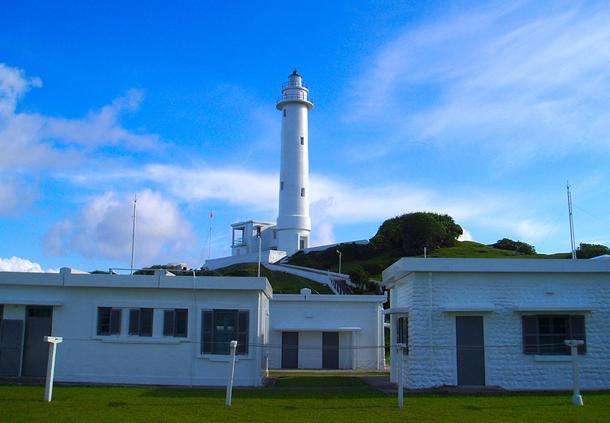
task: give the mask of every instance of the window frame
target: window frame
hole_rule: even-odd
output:
[[[122,309],[114,307],[97,307],[97,311],[96,315],[97,319],[96,326],[96,332],[97,336],[121,336],[122,316]],[[102,312],[108,312],[108,320],[107,324],[108,328],[107,330],[102,330]]]
[[[522,347],[523,354],[528,355],[560,356],[571,354],[570,347],[563,345],[563,341],[571,339],[583,340],[584,344],[578,347],[577,351],[580,356],[586,354],[586,320],[584,315],[580,314],[528,314],[522,316]],[[541,319],[545,319],[544,323],[545,331],[541,331]],[[563,332],[559,331],[560,326],[566,327]],[[563,322],[559,323],[561,319]]]
[[[212,356],[226,356],[230,355],[229,344],[231,340],[237,340],[238,344],[237,346],[236,355],[241,356],[249,356],[250,310],[244,309],[231,309],[218,308],[214,309],[201,309],[201,331],[200,354],[203,356],[211,355]],[[231,312],[234,316],[235,328],[232,334],[224,334],[224,336],[231,339],[227,341],[214,341],[221,336],[217,331],[217,315],[221,313],[226,314]],[[220,346],[217,344],[221,342],[225,345]]]
[[[129,308],[129,315],[128,336],[152,337],[154,332],[154,309],[143,307],[141,308]],[[145,323],[149,324],[150,328],[145,327]],[[134,323],[134,317],[136,320]]]
[[[182,338],[188,338],[188,308],[176,308],[174,309],[168,309],[164,310],[163,317],[163,336],[169,337]],[[184,313],[184,332],[178,332],[178,323],[179,317],[178,317],[180,313]]]

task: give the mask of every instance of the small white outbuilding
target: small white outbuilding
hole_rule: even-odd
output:
[[[518,390],[545,390],[572,389],[572,362],[564,340],[576,339],[585,341],[577,357],[580,369],[580,382],[583,389],[610,389],[610,260],[468,259],[402,258],[383,272],[383,285],[390,290],[390,307],[386,312],[391,317],[391,380],[398,381],[400,358],[398,344],[406,344],[406,351],[402,357],[405,387],[426,388],[447,385],[495,386]]]
[[[383,306],[387,299],[386,295],[329,295],[311,294],[310,290],[305,288],[298,294],[275,294],[270,304],[270,327],[269,364],[270,368],[297,369],[365,369],[380,370],[384,369]]]

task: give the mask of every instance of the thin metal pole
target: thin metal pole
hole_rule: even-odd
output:
[[[572,403],[577,406],[583,406],[583,401],[582,396],[580,392],[579,373],[578,364],[578,353],[577,349],[579,345],[583,345],[585,341],[579,340],[567,340],[563,342],[571,348],[572,368],[573,390]]]
[[[57,344],[62,342],[64,338],[60,337],[45,336],[44,341],[49,343],[49,350],[47,368],[47,374],[45,383],[45,387],[44,398],[45,402],[51,402],[52,398],[54,378],[54,374],[56,357],[56,352]]]
[[[134,260],[135,242],[136,220],[137,195],[134,195],[133,208],[132,232],[131,249],[131,250],[130,273],[133,274],[134,266]]]
[[[229,378],[227,386],[226,395],[226,399],[225,404],[230,407],[232,404],[232,393],[234,374],[236,355],[237,341],[233,340],[234,341],[230,341],[230,353],[231,357]]]
[[[398,374],[398,406],[401,410],[404,405],[404,354],[403,345],[398,344],[398,349]]]
[[[574,261],[576,258],[576,249],[574,235],[573,215],[572,202],[571,193],[569,181],[567,183],[567,198],[568,202],[569,220],[570,235],[571,251],[571,257]]]
[[[208,241],[208,257],[206,258],[210,259],[211,257],[211,251],[212,231],[212,220],[214,216],[213,215],[213,210],[210,210],[209,217],[209,222]]]

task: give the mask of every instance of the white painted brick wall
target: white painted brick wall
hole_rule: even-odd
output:
[[[461,313],[465,315],[484,315],[486,384],[512,389],[571,389],[571,362],[567,361],[536,361],[546,358],[523,354],[521,312],[515,309],[525,306],[546,304],[555,307],[580,305],[592,310],[586,315],[587,354],[579,356],[582,389],[610,389],[610,281],[605,274],[497,273],[415,273],[391,290],[392,307],[409,307],[409,333],[410,353],[406,361],[406,386],[416,388],[457,384],[457,371],[455,341],[455,313],[443,312],[446,306],[492,304],[492,313]],[[394,364],[391,378],[395,378],[396,369]],[[394,325],[391,338],[395,340]],[[566,314],[563,310],[554,314]]]

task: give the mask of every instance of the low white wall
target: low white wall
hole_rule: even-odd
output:
[[[408,307],[410,352],[406,360],[406,383],[408,387],[417,388],[457,384],[457,371],[455,321],[456,315],[482,315],[484,323],[485,361],[486,385],[495,385],[510,389],[572,389],[570,356],[537,356],[524,354],[522,342],[522,315],[529,308],[536,314],[581,314],[585,315],[587,353],[579,356],[581,385],[583,389],[610,389],[610,282],[606,274],[577,273],[415,273],[391,290],[391,307]],[[482,305],[490,305],[490,312],[447,312],[460,306],[476,308]],[[396,379],[396,367],[392,365],[392,380]],[[393,323],[391,339],[395,342],[395,327]],[[545,311],[534,311],[543,307]],[[391,359],[395,363],[394,351]]]

